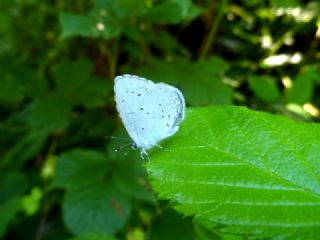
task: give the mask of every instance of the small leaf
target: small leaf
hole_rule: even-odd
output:
[[[189,109],[178,133],[173,137],[164,141],[160,144],[171,151],[155,150],[149,152],[150,158],[147,167],[153,187],[161,199],[169,199],[180,212],[209,222],[222,232],[227,233],[250,235],[260,238],[317,239],[320,233],[320,137],[320,128],[318,124],[295,122],[287,118],[249,110],[245,108],[235,107],[217,107],[207,108]]]
[[[256,96],[265,101],[270,103],[274,102],[278,100],[280,96],[280,93],[278,87],[277,87],[273,78],[267,75],[260,75],[262,76],[255,75],[251,75],[249,78],[249,85],[251,89],[255,94]]]
[[[40,202],[43,196],[43,193],[39,187],[33,187],[33,188],[30,194],[23,197],[21,201],[22,208],[28,216],[32,216],[33,215],[39,210],[40,206]]]
[[[299,74],[298,74],[294,80],[293,85],[288,94],[288,101],[286,102],[290,103],[303,104],[308,102],[311,100],[313,88],[314,87],[313,80],[313,76],[307,72],[303,72]]]

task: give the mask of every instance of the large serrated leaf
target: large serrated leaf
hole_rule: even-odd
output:
[[[150,152],[150,160],[147,167],[153,187],[161,199],[170,199],[177,209],[186,215],[192,215],[197,218],[207,220],[224,232],[254,236],[260,238],[265,237],[317,239],[320,233],[320,128],[318,124],[295,122],[287,118],[254,111],[239,107],[215,107],[207,108],[189,109],[179,131],[175,136],[161,143],[168,151],[158,149]]]

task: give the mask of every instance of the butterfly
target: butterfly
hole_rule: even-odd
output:
[[[155,83],[147,79],[133,75],[126,74],[115,77],[114,86],[116,107],[119,113],[121,119],[129,135],[133,141],[133,148],[140,149],[141,158],[142,156],[147,154],[146,150],[158,145],[158,142],[175,134],[179,130],[179,125],[184,118],[185,112],[185,100],[180,90],[170,85],[163,83]]]

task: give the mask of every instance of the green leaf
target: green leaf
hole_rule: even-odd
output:
[[[81,58],[74,61],[68,61],[62,62],[55,66],[52,73],[56,84],[57,90],[69,102],[75,105],[82,104],[88,107],[95,107],[104,105],[107,97],[111,91],[111,85],[107,85],[107,80],[97,77],[90,76],[93,70],[93,65],[91,61],[85,58]]]
[[[27,110],[28,116],[27,121],[30,127],[36,131],[44,132],[49,133],[55,131],[60,131],[66,128],[69,122],[69,115],[71,111],[71,106],[66,102],[59,96],[54,95],[50,95],[43,99],[36,100],[27,106]]]
[[[302,73],[304,77],[309,79],[318,84],[320,83],[320,75],[319,70],[317,65],[307,65],[306,67],[305,65],[301,71],[301,75]]]
[[[19,172],[6,172],[2,170],[0,176],[0,190],[1,188],[0,195],[0,203],[17,196],[22,196],[27,187],[28,186],[26,177],[21,173]]]
[[[64,39],[77,36],[86,37],[96,37],[94,38],[101,37],[108,39],[113,38],[119,36],[123,29],[122,25],[117,19],[112,17],[108,12],[101,9],[93,9],[87,14],[82,15],[78,15],[71,13],[64,12],[60,13],[59,18],[62,29],[61,38]]]
[[[1,215],[0,222],[0,236],[1,238],[4,234],[8,225],[13,218],[20,209],[20,198],[13,198],[6,201],[7,202],[0,203],[0,211]]]
[[[114,234],[119,229],[124,226],[131,209],[131,207],[129,199],[115,188],[112,183],[107,184],[102,181],[100,183],[96,183],[83,188],[73,189],[68,191],[64,200],[63,206],[64,220],[67,227],[75,234],[79,234],[88,232],[92,232],[108,234]]]
[[[113,236],[109,236],[101,234],[93,233],[85,233],[73,238],[68,239],[71,240],[116,240]]]
[[[72,151],[66,152],[58,158],[57,163],[56,175],[54,179],[53,186],[58,187],[69,189],[76,188],[83,188],[101,181],[107,174],[109,170],[107,162],[106,156],[100,152],[92,150],[82,149],[73,149]]]
[[[124,19],[128,17],[134,17],[138,16],[146,10],[146,5],[147,3],[145,1],[127,0],[109,1],[111,0],[96,0],[95,6],[97,9],[104,10],[108,10],[107,12],[113,16],[115,19],[115,17],[119,19]]]
[[[280,93],[278,88],[274,80],[271,76],[265,75],[257,76],[259,75],[251,75],[249,78],[249,85],[251,89],[255,94],[256,96],[265,101],[270,103],[274,102],[278,100],[280,96]]]
[[[45,130],[45,128],[38,129],[35,131],[33,131],[19,139],[15,145],[8,149],[3,158],[1,163],[4,165],[9,164],[15,169],[20,169],[18,168],[22,167],[25,162],[26,161],[36,156],[40,153],[39,152],[44,146],[48,137],[48,132],[42,130]],[[39,130],[41,131],[36,131]]]
[[[152,2],[146,3],[142,1],[128,0],[114,1],[100,0],[95,2],[94,7],[85,14],[76,14],[65,12],[61,12],[59,16],[60,23],[62,27],[61,39],[77,36],[86,37],[100,37],[108,39],[117,37],[132,26],[138,19],[144,23],[167,23],[176,24],[183,21],[189,21],[194,19],[200,15],[203,11],[201,8],[194,4],[189,0],[168,0],[153,4]]]
[[[300,7],[301,5],[300,0],[271,0],[270,3],[273,8],[287,8]]]
[[[56,177],[52,187],[61,187],[67,190],[65,198],[63,202],[63,214],[65,223],[72,233],[77,234],[91,233],[108,234],[113,234],[124,225],[131,209],[130,199],[118,189],[117,184],[113,179],[112,173],[110,170],[110,164],[105,155],[97,151],[85,149],[75,149],[61,155],[57,162],[57,166]]]
[[[179,239],[188,240],[194,240],[196,235],[190,218],[183,218],[178,214],[174,210],[166,209],[161,215],[161,216],[154,220],[151,231],[151,235],[150,239],[155,240],[175,240]]]
[[[164,141],[160,144],[169,151],[155,149],[149,153],[151,159],[146,166],[154,189],[162,199],[169,199],[180,212],[208,221],[222,232],[255,236],[256,238],[317,239],[320,233],[320,138],[320,128],[318,124],[296,122],[287,118],[249,110],[245,108],[231,107],[199,108],[189,109],[179,131],[175,136]]]
[[[1,171],[0,178],[0,211],[1,215],[0,220],[0,237],[3,236],[7,228],[7,227],[14,218],[21,208],[21,198],[23,194],[27,187],[27,180],[23,174],[18,172],[7,172]]]
[[[310,72],[303,72],[299,74],[298,74],[294,80],[293,85],[288,94],[288,98],[287,102],[290,103],[302,104],[306,103],[310,101],[312,97],[313,87],[314,87],[313,80],[313,76],[308,73]]]
[[[156,201],[155,194],[151,191],[149,183],[145,180],[146,172],[141,163],[140,155],[138,159],[129,156],[122,160],[122,163],[116,166],[117,167],[113,170],[115,181],[119,189],[124,193],[136,199],[149,202],[155,205]],[[117,153],[120,154],[122,153]]]
[[[16,104],[20,102],[25,98],[29,96],[34,98],[40,95],[41,96],[47,89],[47,84],[45,80],[39,76],[31,69],[26,66],[17,64],[9,64],[5,62],[1,62],[0,73],[1,78],[0,97],[0,102],[8,104]]]
[[[213,57],[202,61],[193,63],[185,59],[179,58],[175,59],[171,62],[164,62],[154,59],[145,67],[138,71],[140,74],[156,82],[166,82],[180,87],[188,103],[195,106],[213,104],[232,104],[232,96],[233,92],[231,88],[222,82],[224,72],[228,69],[229,65],[222,59],[217,57]]]
[[[151,23],[174,24],[184,21],[192,20],[198,16],[203,12],[199,7],[194,4],[189,0],[167,0],[159,3],[160,4],[155,4],[141,17],[145,20]]]

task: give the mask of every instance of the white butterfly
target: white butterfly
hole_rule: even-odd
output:
[[[141,156],[147,155],[146,149],[147,150],[155,146],[159,146],[157,143],[162,140],[175,134],[179,128],[179,123],[184,119],[185,103],[183,95],[177,88],[164,83],[156,83],[141,77],[126,74],[115,77],[115,83],[114,87],[116,106],[123,123],[128,133],[134,142],[133,147],[141,149]]]

